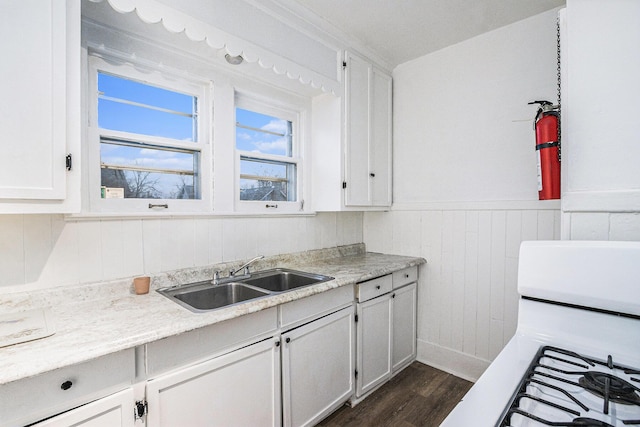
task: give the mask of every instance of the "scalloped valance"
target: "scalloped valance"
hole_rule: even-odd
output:
[[[327,76],[328,72],[320,73],[262,47],[219,29],[188,14],[168,6],[155,0],[87,0],[96,3],[107,2],[113,10],[123,14],[135,12],[141,21],[151,24],[161,23],[166,30],[173,33],[183,33],[191,40],[197,42],[204,42],[214,50],[223,50],[231,56],[241,55],[246,62],[258,64],[262,68],[271,70],[278,75],[285,75],[290,79],[326,92],[338,93],[340,86],[339,76]],[[336,51],[326,47],[325,56],[330,57],[332,53],[337,62]],[[324,70],[336,70],[335,63],[328,63]]]

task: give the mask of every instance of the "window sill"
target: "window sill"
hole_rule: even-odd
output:
[[[206,212],[184,212],[168,213],[164,212],[150,213],[93,213],[87,212],[75,214],[65,214],[64,219],[68,222],[106,220],[131,220],[154,219],[173,219],[196,218],[204,219],[207,218],[250,218],[281,217],[312,217],[318,214],[314,211],[306,211],[304,212],[264,212],[260,213],[242,212]]]

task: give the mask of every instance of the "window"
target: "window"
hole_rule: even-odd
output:
[[[156,74],[147,74],[126,65],[115,65],[92,56],[90,77],[94,96],[94,114],[90,130],[92,143],[90,186],[92,210],[106,211],[193,210],[208,197],[208,168],[202,166],[208,162],[205,126],[208,114],[201,114],[201,108],[206,105],[206,86],[179,79],[168,79]]]
[[[262,208],[292,208],[292,202],[300,202],[300,192],[299,179],[301,166],[296,133],[298,114],[264,105],[239,97],[236,109],[236,149],[239,160],[239,171],[238,200],[246,205],[252,204]]]

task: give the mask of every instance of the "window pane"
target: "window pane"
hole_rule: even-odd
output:
[[[262,114],[236,107],[236,148],[240,150],[265,154],[279,155],[292,157],[292,122],[272,116]]]
[[[296,165],[291,163],[267,161],[264,160],[241,157],[240,168],[241,168],[240,183],[240,200],[283,201],[296,201],[295,187]]]
[[[147,135],[163,137],[189,141],[193,141],[197,139],[196,131],[197,127],[196,114],[196,97],[102,73],[98,73],[98,126],[101,128]]]
[[[110,189],[101,196],[106,197],[105,193],[126,198],[163,199],[200,199],[198,176],[198,152],[166,149],[121,141],[103,140],[101,144],[101,186]]]

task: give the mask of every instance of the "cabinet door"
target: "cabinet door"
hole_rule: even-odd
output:
[[[372,71],[371,124],[371,131],[369,161],[370,165],[369,176],[371,187],[371,205],[376,206],[391,206],[391,187],[392,123],[392,80],[390,76],[374,67]]]
[[[217,426],[281,426],[280,385],[280,341],[275,339],[268,339],[221,356],[151,380],[147,384],[148,415],[147,420],[149,427],[170,426],[210,427]]]
[[[392,343],[391,336],[391,294],[387,294],[365,302],[357,304],[358,319],[357,326],[357,366],[358,374],[357,381],[356,396],[360,397],[388,379],[391,373],[391,347]]]
[[[345,201],[345,206],[389,206],[391,202],[391,175],[392,105],[392,80],[390,76],[367,61],[347,52],[346,57],[347,65],[345,79],[345,178],[347,183]]]
[[[3,2],[0,17],[0,37],[3,41],[1,51],[3,59],[0,67],[2,103],[0,103],[0,130],[3,140],[0,161],[0,198],[11,199],[64,199],[66,190],[65,175],[66,131],[66,80],[66,2],[58,0],[21,0]]]
[[[393,292],[392,297],[393,328],[392,363],[393,371],[403,367],[414,359],[416,355],[416,315],[417,287],[416,283],[412,283]]]
[[[78,427],[134,427],[134,395],[132,387],[122,391],[82,406],[41,422],[32,425],[35,427],[65,427],[69,426]]]
[[[345,206],[366,206],[370,204],[369,183],[369,167],[370,107],[372,66],[368,61],[347,52],[346,60],[347,64],[345,90],[345,145],[345,175],[347,184],[345,198]]]
[[[353,310],[351,306],[290,331],[282,335],[283,349],[282,357],[283,367],[283,426],[308,426],[313,425],[347,401],[353,393],[354,361],[353,347],[354,329]]]

